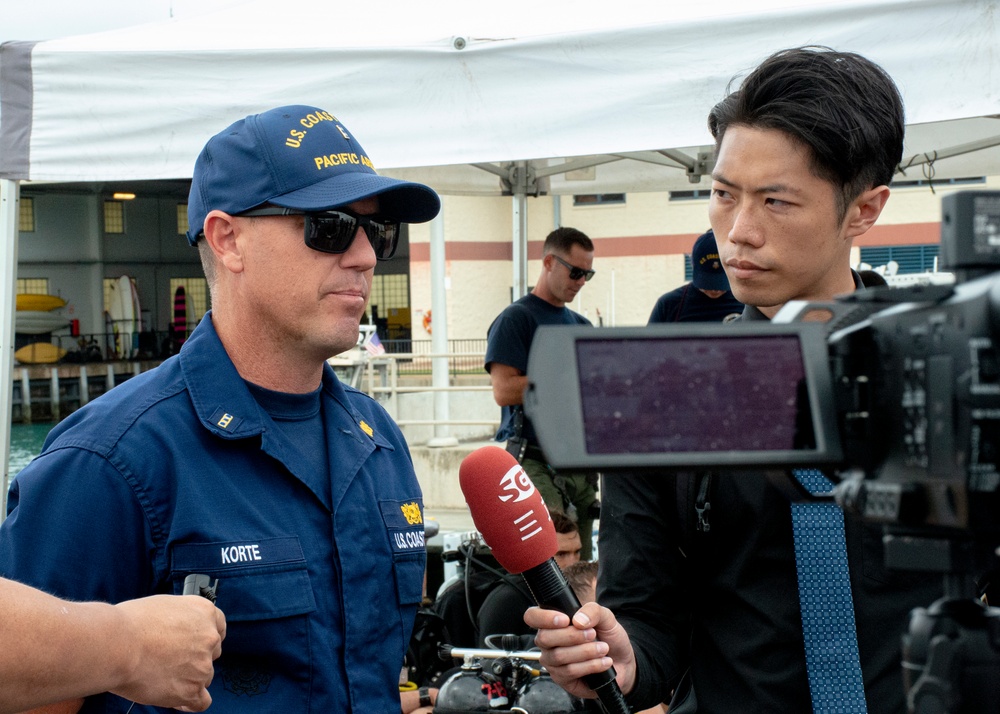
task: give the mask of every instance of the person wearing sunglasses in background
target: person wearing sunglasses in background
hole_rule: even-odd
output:
[[[566,306],[593,276],[594,245],[590,238],[576,228],[560,227],[546,237],[543,247],[542,271],[533,290],[504,309],[488,329],[485,368],[490,375],[494,398],[501,409],[501,424],[495,439],[507,442],[507,449],[519,460],[551,511],[564,513],[577,522],[582,544],[581,558],[591,559],[593,523],[599,512],[596,474],[570,473],[555,473],[548,463],[538,444],[532,424],[522,411],[522,396],[527,383],[526,372],[529,352],[535,331],[539,325],[592,325],[589,320]]]
[[[42,454],[17,476],[10,497],[11,513],[0,530],[0,573],[68,599],[118,602],[156,593],[181,593],[186,576],[197,572],[218,580],[217,604],[228,615],[228,634],[209,689],[213,712],[400,712],[399,674],[421,596],[425,559],[421,493],[402,432],[374,400],[340,383],[325,360],[356,345],[377,261],[394,255],[402,222],[427,222],[439,212],[440,200],[430,187],[379,176],[351,132],[329,112],[309,106],[286,106],[241,119],[209,140],[195,163],[189,202],[189,242],[199,248],[213,306],[177,355],[76,411],[52,431]],[[150,712],[149,708],[105,694],[60,704],[48,711]]]

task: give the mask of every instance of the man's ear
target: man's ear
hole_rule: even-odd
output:
[[[240,233],[239,227],[234,217],[220,210],[212,210],[206,217],[204,228],[205,239],[216,258],[216,262],[229,271],[235,273],[243,272],[243,259],[241,247],[237,240]]]
[[[855,199],[849,207],[845,218],[847,222],[846,229],[846,237],[852,239],[864,234],[873,226],[879,217],[890,195],[890,190],[888,186],[882,185],[867,190]]]

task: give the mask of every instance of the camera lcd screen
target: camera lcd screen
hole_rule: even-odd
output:
[[[625,443],[632,453],[705,452],[727,450],[758,452],[816,448],[807,395],[802,351],[797,335],[720,337],[710,340],[684,337],[617,341],[590,339],[577,341],[577,364],[587,453],[596,454],[620,453]]]
[[[540,326],[535,334],[528,362],[528,387],[524,395],[525,413],[531,420],[548,462],[556,469],[628,470],[637,469],[675,470],[704,467],[789,468],[837,464],[842,460],[825,329],[821,323],[662,324],[639,327]]]

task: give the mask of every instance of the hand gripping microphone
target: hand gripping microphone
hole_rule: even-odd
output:
[[[553,558],[558,549],[556,533],[544,502],[527,475],[511,454],[498,446],[485,446],[474,451],[463,460],[460,467],[460,484],[474,522],[498,562],[510,573],[521,573],[538,606],[559,611],[572,617],[581,605]],[[611,714],[629,714],[630,710],[615,680],[613,667],[604,672],[588,675],[584,679],[588,686],[596,692],[605,711]]]

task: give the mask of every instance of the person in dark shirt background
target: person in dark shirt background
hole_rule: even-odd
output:
[[[714,233],[710,229],[695,241],[692,251],[692,281],[663,295],[657,300],[649,319],[648,324],[674,322],[718,322],[727,321],[742,313],[743,305],[734,296],[730,290],[729,282],[719,257]]]

